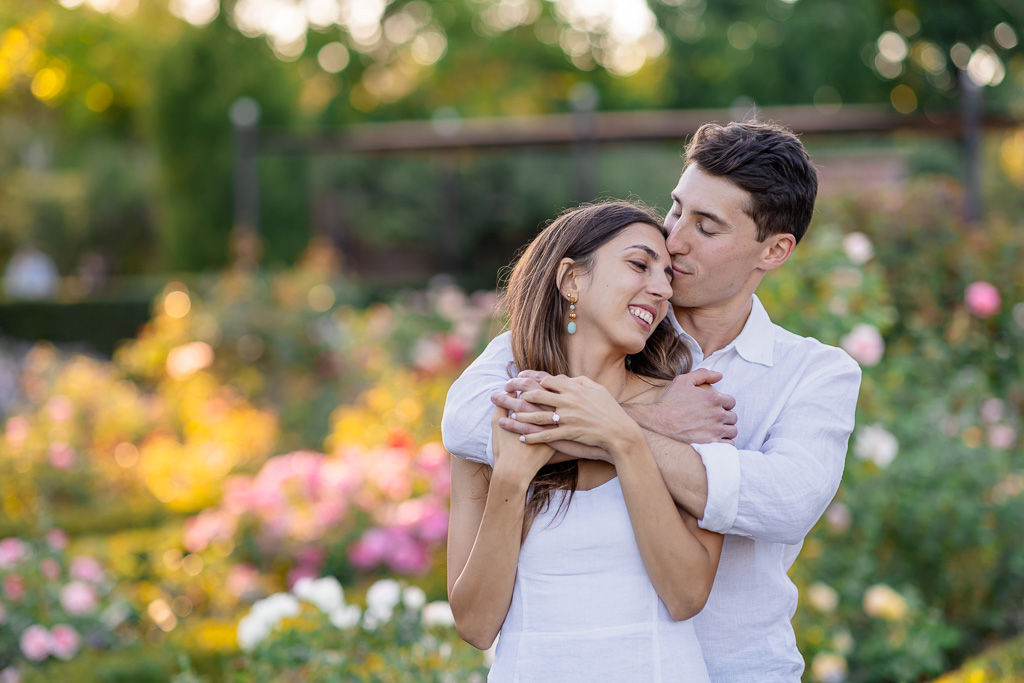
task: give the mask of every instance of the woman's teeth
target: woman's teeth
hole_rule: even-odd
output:
[[[628,310],[635,316],[646,322],[650,326],[653,322],[653,315],[648,311],[644,309],[637,307],[629,307]]]

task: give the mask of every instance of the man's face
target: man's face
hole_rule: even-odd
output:
[[[740,300],[747,302],[765,272],[759,269],[766,252],[767,243],[757,241],[757,227],[745,210],[751,200],[749,193],[727,179],[709,174],[692,163],[684,171],[672,195],[672,208],[664,222],[668,231],[667,246],[671,255],[674,274],[672,304],[677,307],[692,309],[718,308]]]

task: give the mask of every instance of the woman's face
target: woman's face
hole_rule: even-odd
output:
[[[575,278],[579,299],[576,305],[578,335],[596,343],[605,340],[616,350],[631,354],[642,350],[653,331],[666,315],[672,293],[672,279],[671,262],[662,233],[657,228],[641,223],[634,223],[624,229],[595,252],[594,265],[590,272]]]

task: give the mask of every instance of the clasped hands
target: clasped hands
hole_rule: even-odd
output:
[[[720,373],[703,368],[674,378],[658,402],[644,405],[642,410],[629,411],[640,427],[688,444],[719,442],[732,443],[737,434],[735,400],[732,396],[716,391],[711,385],[723,379]],[[505,392],[496,392],[490,396],[493,404],[509,412],[509,416],[497,419],[498,426],[511,433],[526,435],[557,429],[562,416],[557,414],[553,406],[538,402],[540,398],[581,383],[585,378],[554,377],[541,371],[524,370],[506,383]],[[553,439],[554,434],[544,436],[544,440],[553,448],[569,457],[610,461],[608,453],[594,434],[590,433],[586,436],[575,435],[568,439]]]

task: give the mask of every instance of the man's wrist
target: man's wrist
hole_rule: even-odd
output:
[[[650,424],[647,419],[650,413],[653,408],[653,404],[625,403],[620,405],[626,414],[638,424],[641,428],[651,430]]]

